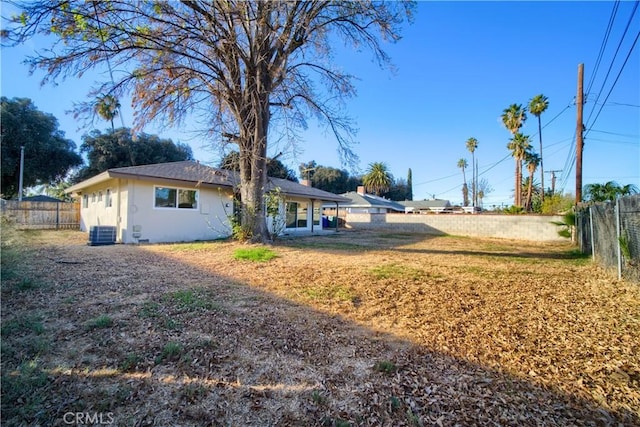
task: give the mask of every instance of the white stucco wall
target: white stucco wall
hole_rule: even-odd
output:
[[[153,182],[139,181],[129,181],[128,188],[128,205],[126,211],[126,230],[122,238],[122,243],[130,243],[147,242],[151,243],[192,241],[199,240],[211,240],[229,236],[231,232],[228,216],[233,213],[233,203],[231,191],[224,189],[199,188],[166,184],[159,185],[166,187],[198,190],[198,209],[182,209],[158,208],[154,207],[155,186]]]
[[[101,225],[110,226],[118,226],[117,204],[118,192],[116,180],[112,180],[107,183],[104,183],[84,189],[80,195],[81,211],[81,217],[80,230],[88,232],[91,226]],[[106,197],[107,189],[111,189],[111,194],[112,202],[110,207],[106,207]],[[84,199],[84,195],[88,196],[88,203],[85,208]],[[99,193],[102,193],[102,200],[99,200]]]
[[[164,187],[198,190],[198,209],[172,209],[155,207],[155,183],[135,180],[113,179],[107,182],[83,189],[80,196],[81,208],[81,230],[88,232],[91,226],[117,226],[117,241],[123,243],[138,243],[147,241],[151,243],[209,240],[230,236],[231,232],[228,217],[233,211],[232,193],[227,189],[201,188],[185,185],[181,186],[166,184],[158,184]],[[112,203],[110,207],[106,204],[107,189],[111,190]],[[85,208],[83,200],[84,195],[88,195],[88,204]],[[102,191],[102,200],[98,201],[98,195]]]
[[[185,242],[199,240],[211,240],[231,236],[229,216],[233,214],[233,200],[231,190],[226,188],[202,188],[187,184],[179,185],[174,183],[139,180],[112,179],[107,182],[83,189],[81,197],[86,193],[90,199],[87,208],[81,207],[81,229],[88,232],[91,226],[106,225],[117,227],[117,241],[121,243],[143,243]],[[198,209],[174,208],[155,208],[155,190],[157,186],[198,191]],[[286,197],[286,201],[307,204],[306,227],[285,228],[283,223],[279,228],[280,233],[284,234],[322,230],[322,221],[312,227],[313,213],[310,199]],[[112,207],[106,207],[105,198],[107,189],[111,189],[112,199]],[[285,216],[285,206],[284,201],[279,208],[284,222]],[[267,224],[271,232],[275,231],[272,222],[268,217]],[[101,202],[97,201],[97,195],[100,191],[104,194]],[[321,208],[321,201],[315,201],[313,208]],[[96,200],[92,202],[92,194],[96,194]]]

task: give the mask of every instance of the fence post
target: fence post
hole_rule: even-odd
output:
[[[618,280],[621,280],[622,276],[622,263],[621,244],[620,240],[621,234],[620,206],[620,198],[618,197],[615,201],[616,228],[617,252],[617,260],[618,276]]]
[[[589,209],[590,227],[590,240],[592,252],[592,260],[595,260],[595,238],[594,234],[593,215],[593,206],[589,206],[588,209]]]
[[[60,202],[56,202],[56,230],[60,229],[59,228],[60,222]]]

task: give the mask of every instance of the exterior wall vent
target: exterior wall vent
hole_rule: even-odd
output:
[[[116,238],[116,226],[91,226],[89,233],[89,240],[88,245],[92,246],[105,245],[111,245],[115,244]]]

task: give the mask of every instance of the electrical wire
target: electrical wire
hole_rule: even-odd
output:
[[[585,137],[589,132],[591,127],[595,124],[607,101],[619,79],[630,57],[632,52],[635,47],[637,42],[640,37],[640,31],[639,31],[618,73],[604,101],[589,128],[585,132]],[[638,4],[640,2],[636,2],[636,9]]]
[[[627,137],[632,138],[640,138],[640,135],[623,134],[612,132],[598,130],[592,129],[590,130],[591,132],[602,133],[617,136]]]
[[[411,185],[416,186],[427,184],[430,183],[435,182],[453,177],[458,175],[458,173],[450,175],[443,177],[434,179]]]
[[[634,17],[640,2],[639,1],[635,1],[634,7],[619,42],[604,79],[595,101],[594,106],[591,110],[589,115],[584,123],[588,123],[595,110],[597,104],[603,91],[612,69],[623,42],[626,36],[628,30]],[[621,66],[621,72],[628,59],[628,55],[622,67]],[[635,45],[635,41],[629,53],[629,54]],[[615,81],[611,89],[612,90],[615,85]],[[606,103],[606,98],[605,100],[602,104]],[[601,107],[598,114],[602,109]],[[636,39],[637,42],[637,36]]]
[[[601,62],[606,46],[608,42],[608,39],[613,27],[613,23],[615,19],[619,5],[619,0],[616,0],[614,4],[605,33],[602,40],[601,45],[596,62],[593,73],[587,87],[586,93],[590,93],[591,89],[600,66]]]
[[[576,150],[576,136],[575,132],[564,164],[564,166],[562,169],[563,172],[559,180],[559,184],[558,188],[563,192],[575,164]]]

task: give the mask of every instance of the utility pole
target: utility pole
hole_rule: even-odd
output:
[[[561,170],[553,170],[549,171],[545,171],[545,173],[547,173],[551,174],[551,186],[552,194],[555,195],[555,189],[556,177],[556,173],[559,173],[563,171]]]
[[[582,171],[583,149],[583,131],[584,127],[583,122],[583,104],[584,100],[583,87],[584,64],[580,63],[578,67],[577,98],[576,96],[577,113],[576,136],[576,171],[575,194],[575,203],[577,204],[582,201]]]
[[[21,146],[20,163],[19,187],[18,194],[18,200],[22,202],[23,190],[23,185],[24,163],[24,146]]]
[[[474,214],[475,212],[475,208],[477,207],[478,203],[478,161],[476,158],[475,164],[474,171],[475,169],[474,176]]]

